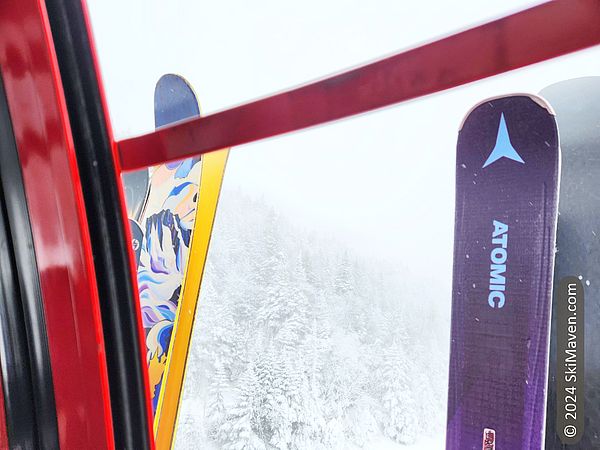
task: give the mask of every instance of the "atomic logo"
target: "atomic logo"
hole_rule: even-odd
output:
[[[511,143],[508,131],[503,112],[501,116],[495,145],[491,153],[482,167],[483,169],[502,158],[507,158],[520,163],[524,164],[523,160]]]

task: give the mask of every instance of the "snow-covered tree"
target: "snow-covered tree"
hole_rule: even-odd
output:
[[[397,346],[393,346],[385,352],[381,369],[381,394],[382,414],[381,421],[385,435],[398,443],[407,444],[414,442],[419,430],[417,429],[418,421],[416,414],[417,399],[415,399],[409,376],[410,362],[403,357]]]
[[[425,429],[443,434],[445,409],[446,381],[440,374],[447,372],[447,342],[440,342],[440,333],[426,324],[424,307],[402,282],[402,273],[378,261],[357,256],[328,236],[311,235],[278,215],[262,201],[250,200],[240,191],[223,191],[200,296],[183,397],[186,408],[195,412],[180,419],[176,449],[200,448],[234,450],[276,450],[374,448],[379,439],[391,440],[401,445],[413,442]]]
[[[258,382],[254,368],[251,364],[246,371],[240,376],[239,383],[234,392],[237,396],[235,405],[231,409],[220,425],[216,432],[216,439],[224,450],[265,450],[268,448],[256,433],[257,407],[261,405],[256,401],[256,396],[258,392]]]

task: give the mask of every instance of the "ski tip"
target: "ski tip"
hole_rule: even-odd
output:
[[[201,115],[200,106],[195,92],[190,82],[182,76],[174,73],[168,73],[161,76],[155,85],[154,98],[155,128],[159,128],[179,121],[184,120]]]
[[[460,124],[459,128],[459,132],[462,130],[466,121],[473,111],[482,105],[495,100],[508,98],[515,97],[525,97],[529,98],[534,102],[547,111],[551,116],[557,116],[554,110],[548,101],[541,96],[536,94],[526,93],[513,93],[511,94],[507,94],[490,97],[483,100],[479,102],[470,108],[463,118]]]
[[[550,92],[557,89],[563,90],[570,89],[574,94],[588,97],[588,98],[593,99],[593,103],[597,103],[597,102],[594,96],[588,95],[597,93],[600,86],[600,76],[585,76],[572,78],[555,82],[547,86],[540,90],[539,95],[545,97]],[[580,102],[573,102],[574,104],[578,104]]]
[[[598,101],[598,96],[600,93],[600,76],[588,76],[568,79],[553,83],[540,90],[539,94],[550,102],[556,110],[559,117],[559,121],[564,127],[571,128],[576,122],[580,127],[584,122],[586,127],[591,130],[595,129],[600,121],[600,107]],[[589,136],[596,136],[597,133],[590,132]]]

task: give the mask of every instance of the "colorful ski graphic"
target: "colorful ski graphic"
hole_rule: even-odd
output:
[[[600,340],[600,263],[600,152],[600,77],[585,77],[560,82],[543,89],[540,93],[555,107],[560,133],[562,162],[556,260],[555,267],[555,292],[561,279],[568,276],[580,277],[584,292],[585,314],[577,323],[578,333],[584,332],[586,345],[580,340],[577,349],[578,359],[584,360],[583,373],[576,373],[577,377],[585,380],[584,391],[572,392],[577,400],[576,418],[584,424],[583,429],[578,429],[577,437],[564,446],[557,427],[557,365],[556,317],[553,313],[548,388],[548,404],[546,426],[546,449],[562,448],[580,450],[600,448],[600,348],[597,344]],[[578,319],[583,311],[583,305],[577,305]],[[569,392],[558,393],[564,398]],[[556,310],[556,295],[552,310]],[[558,410],[558,414],[564,416],[566,412]],[[585,358],[579,356],[581,351]]]
[[[153,411],[156,411],[164,374],[172,332],[188,257],[192,231],[196,214],[196,205],[200,181],[200,157],[152,167],[123,175],[123,182],[134,248],[138,266],[138,281],[143,324],[146,334],[147,355]],[[159,127],[201,114],[193,91],[183,78],[170,74],[161,77],[155,88],[155,127]]]
[[[196,202],[200,181],[200,157],[151,167],[149,189],[145,207],[140,222],[144,236],[138,269],[138,279],[143,325],[146,331],[147,354],[153,412],[156,410],[167,362],[169,348],[187,260],[196,210]],[[161,77],[156,86],[154,99],[155,113],[156,128],[188,118],[198,116],[200,112],[194,92],[183,78],[170,74]]]
[[[550,312],[557,211],[557,192],[559,176],[559,157],[558,134],[553,112],[542,99],[527,95],[514,95],[487,100],[477,105],[466,117],[458,136],[456,171],[456,209],[448,415],[446,447],[452,450],[492,448],[505,449],[541,449],[544,441],[545,412]]]

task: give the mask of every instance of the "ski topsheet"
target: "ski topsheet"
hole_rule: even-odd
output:
[[[224,149],[203,155],[157,165],[123,177],[134,248],[138,262],[137,271],[140,305],[146,339],[147,365],[154,422],[156,448],[171,448],[174,437],[194,319],[212,230],[229,150]],[[155,124],[157,128],[200,115],[199,105],[191,86],[180,75],[168,74],[161,77],[156,85],[154,99]]]
[[[159,165],[125,174],[122,178],[137,265],[138,283],[143,325],[146,335],[147,358],[153,411],[156,411],[162,391],[172,335],[187,261],[194,222],[201,175],[201,162],[199,156],[179,161]],[[156,86],[154,102],[155,127],[160,127],[188,118],[199,116],[200,112],[195,94],[186,81],[177,75],[168,74],[161,77]]]
[[[552,110],[541,98],[527,95],[514,95],[488,100],[477,105],[465,118],[458,136],[456,171],[456,209],[448,415],[446,447],[453,450],[482,449],[541,449],[544,439],[551,294],[557,214],[557,194],[559,175],[559,149],[557,128]]]

